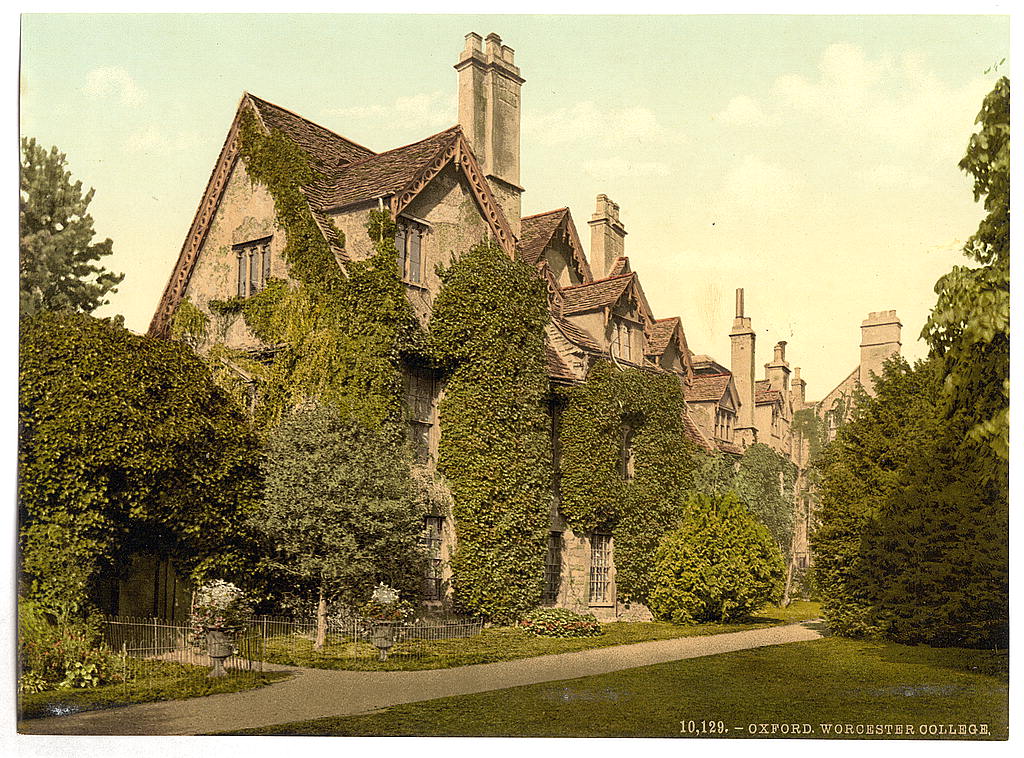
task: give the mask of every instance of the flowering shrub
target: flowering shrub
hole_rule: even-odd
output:
[[[593,614],[579,614],[565,608],[540,608],[529,613],[520,622],[520,626],[533,636],[567,638],[597,636],[603,634],[601,626]]]
[[[102,644],[96,623],[59,615],[53,622],[31,601],[20,600],[18,610],[19,663],[21,672],[18,682],[19,692],[39,692],[52,689],[92,687],[119,680],[118,657]]]
[[[201,586],[196,592],[191,619],[193,643],[199,646],[205,644],[207,631],[219,631],[232,634],[242,629],[252,613],[252,608],[243,591],[233,584],[220,580],[213,580]]]
[[[360,616],[366,620],[378,621],[401,622],[407,620],[415,611],[411,603],[400,599],[398,591],[381,582],[374,590],[369,601],[360,610]]]

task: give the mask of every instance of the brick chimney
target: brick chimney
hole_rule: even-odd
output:
[[[792,387],[792,400],[795,410],[802,409],[806,404],[806,383],[801,377],[801,371],[800,367],[793,368]]]
[[[785,358],[786,341],[779,341],[774,348],[774,354],[772,362],[765,365],[765,376],[768,380],[771,389],[786,392],[790,390],[790,370],[789,365]]]
[[[757,442],[757,432],[754,421],[755,342],[757,336],[751,326],[751,318],[744,315],[744,290],[740,287],[736,291],[736,306],[734,323],[730,333],[731,345],[731,368],[740,403],[737,416],[736,440],[743,448]]]
[[[455,68],[458,72],[458,96],[459,122],[494,193],[517,237],[521,227],[520,142],[521,86],[524,81],[514,63],[514,49],[504,45],[497,34],[491,33],[484,39],[474,32],[466,35],[465,47]]]
[[[901,343],[901,324],[894,309],[885,311],[873,312],[861,324],[862,336],[860,351],[859,382],[870,395],[875,395],[871,374],[881,375],[882,366],[889,357],[900,353]]]
[[[596,197],[596,209],[589,223],[591,229],[590,264],[595,279],[606,278],[619,258],[624,256],[624,239],[626,232],[619,218],[619,206],[602,193]]]

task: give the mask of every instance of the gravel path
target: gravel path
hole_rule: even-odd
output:
[[[313,669],[295,669],[296,675],[285,681],[249,691],[174,701],[151,703],[20,722],[18,731],[28,734],[99,735],[190,735],[259,727],[315,718],[358,714],[398,704],[600,674],[630,668],[778,644],[819,639],[821,626],[817,621],[716,635],[655,641],[447,669],[400,672],[333,671]]]

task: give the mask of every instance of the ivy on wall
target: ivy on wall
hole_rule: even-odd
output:
[[[598,530],[610,530],[615,540],[616,586],[621,599],[645,602],[650,592],[654,550],[663,534],[677,524],[696,463],[696,448],[686,439],[683,419],[686,407],[678,377],[632,369],[620,370],[608,361],[597,361],[590,370],[586,384],[562,390],[566,405],[559,428],[561,513],[575,533],[586,534]],[[630,450],[631,456],[624,457],[624,446]]]
[[[543,281],[525,264],[512,260],[496,245],[492,242],[477,245],[439,272],[442,285],[431,314],[428,348],[449,377],[440,406],[441,434],[438,468],[451,487],[457,543],[452,562],[454,599],[458,608],[502,622],[512,622],[539,604],[552,497],[550,428],[544,405],[548,388],[543,331],[549,317]]]

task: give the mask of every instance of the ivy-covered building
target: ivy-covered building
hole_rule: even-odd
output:
[[[243,388],[240,398],[253,406],[294,403],[309,388],[359,404],[336,386],[371,364],[384,367],[368,386],[399,401],[417,462],[429,478],[440,470],[452,497],[440,499],[424,524],[424,542],[432,557],[423,583],[427,601],[445,602],[455,585],[476,598],[471,553],[518,564],[489,567],[507,585],[522,584],[505,606],[544,603],[591,611],[601,618],[644,617],[645,556],[653,550],[660,522],[652,492],[668,492],[688,475],[687,451],[699,449],[737,454],[756,440],[763,404],[780,450],[787,450],[781,423],[793,414],[788,365],[777,349],[765,386],[753,387],[753,333],[749,337],[749,375],[736,369],[747,336],[735,334],[732,370],[691,353],[680,318],[656,318],[625,252],[625,230],[616,203],[600,193],[590,220],[590,255],[586,254],[569,208],[522,217],[520,165],[520,75],[513,52],[498,36],[469,34],[458,62],[459,124],[409,145],[378,153],[252,94],[244,94],[150,328],[150,335],[188,339]],[[498,517],[467,508],[459,498],[480,496],[456,447],[466,445],[451,415],[467,404],[466,377],[393,342],[366,351],[366,362],[332,354],[310,369],[298,365],[324,348],[301,330],[331,329],[337,346],[360,337],[338,315],[316,310],[326,302],[360,311],[360,334],[397,335],[406,308],[418,328],[431,331],[444,307],[445,269],[483,240],[528,269],[546,294],[541,364],[546,372],[542,402],[549,448],[537,457],[546,502],[522,510],[518,533],[506,529],[503,497],[489,495]],[[405,302],[367,316],[361,297],[387,300],[392,289],[365,286],[366,266],[382,253],[394,256]],[[291,287],[302,286],[313,293],[308,317],[279,325],[266,312]],[[307,382],[302,390],[270,388],[263,378],[272,375]],[[365,412],[387,414],[388,399]],[[394,364],[401,381],[391,382],[387,367]],[[508,545],[476,544],[487,539],[506,540]],[[512,481],[508,491],[527,491]]]

